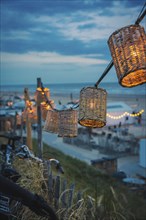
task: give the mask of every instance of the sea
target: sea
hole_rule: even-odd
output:
[[[52,93],[52,96],[69,96],[71,95],[75,97],[79,97],[80,92],[82,88],[86,87],[90,87],[94,86],[94,83],[84,82],[86,83],[68,83],[48,84],[43,84],[43,87],[45,87],[49,88],[50,92],[51,95]],[[106,90],[109,95],[133,95],[146,95],[146,84],[143,84],[135,87],[129,88],[123,87],[118,83],[117,82],[113,83],[107,83],[103,82],[105,83],[101,83],[98,87]],[[0,91],[3,92],[13,92],[21,94],[23,94],[25,88],[28,88],[29,93],[33,93],[35,92],[37,87],[36,84],[18,84],[14,85],[0,85]]]

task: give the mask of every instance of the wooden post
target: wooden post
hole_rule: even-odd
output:
[[[32,150],[32,134],[31,123],[29,119],[28,118],[28,113],[27,111],[26,118],[26,130],[27,134],[25,135],[27,135],[26,139],[26,143],[30,150]],[[30,99],[29,97],[28,90],[26,87],[24,90],[24,94],[25,104],[26,102],[26,101]],[[26,107],[27,109],[27,106]]]
[[[38,154],[40,155],[38,155],[41,159],[42,157],[43,150],[42,137],[42,123],[41,112],[41,108],[40,103],[37,99],[37,112],[38,124],[37,128],[39,129],[37,129],[38,133]],[[40,87],[41,87],[41,78],[37,78],[37,88]]]
[[[22,112],[24,111],[21,111],[21,123],[20,132],[21,140],[23,140],[23,117]]]
[[[26,124],[27,138],[26,142],[28,147],[29,147],[30,150],[34,150],[32,148],[32,134],[31,123],[28,117],[28,115],[27,113],[26,120]]]
[[[15,112],[14,122],[13,133],[15,136],[16,134],[16,128],[17,124],[16,126],[17,122],[17,112]]]

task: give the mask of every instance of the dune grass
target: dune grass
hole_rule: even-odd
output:
[[[104,173],[102,173],[95,168],[89,165],[84,162],[66,155],[50,146],[43,144],[43,158],[45,159],[54,158],[59,160],[64,169],[65,173],[61,175],[61,179],[66,179],[68,186],[73,183],[75,184],[75,188],[74,195],[75,198],[78,191],[81,191],[82,197],[77,203],[74,197],[72,205],[69,209],[62,209],[60,206],[56,211],[60,220],[127,220],[146,220],[146,201],[139,195],[131,191],[119,181],[115,179]],[[32,161],[28,160],[15,160],[14,163],[14,167],[22,174],[22,178],[20,179],[19,184],[32,192],[36,193],[42,196],[49,204],[53,206],[49,200],[48,195],[46,181],[43,175],[44,167]],[[28,207],[24,207],[18,214],[18,219],[29,220],[27,219],[36,220],[42,219],[46,220],[48,218],[43,218],[38,216],[27,208]],[[37,140],[33,140],[33,151],[36,156],[38,155]],[[53,170],[55,175],[56,170]]]
[[[75,183],[75,189],[83,192],[84,198],[91,197],[94,201],[94,219],[98,219],[96,216],[98,210],[98,214],[100,213],[99,204],[100,203],[106,207],[107,211],[104,210],[105,215],[100,219],[113,219],[107,217],[105,213],[109,213],[111,209],[113,214],[115,209],[119,218],[112,218],[115,219],[121,219],[132,220],[130,219],[142,220],[146,219],[146,201],[140,195],[136,193],[131,191],[119,181],[106,174],[102,173],[95,168],[89,165],[84,162],[66,155],[60,151],[55,149],[45,144],[43,145],[44,159],[51,158],[55,158],[59,160],[63,167],[65,171],[63,178],[66,178],[68,183]],[[36,140],[34,140],[34,151],[37,155],[37,147]],[[121,218],[120,216],[121,213]]]

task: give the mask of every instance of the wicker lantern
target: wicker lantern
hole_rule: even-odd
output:
[[[53,107],[54,109],[54,102],[52,99],[50,102],[51,106],[45,102],[42,102],[41,105],[42,118],[45,122],[47,116],[48,110],[52,110]]]
[[[25,108],[22,113],[22,121],[25,122],[26,122],[28,111],[27,113],[27,108]]]
[[[107,94],[106,90],[100,88],[92,87],[84,87],[80,92],[79,114],[79,124],[83,126],[88,127],[97,128],[105,126],[106,122],[106,100]]]
[[[30,108],[32,106],[32,102],[30,100],[26,100],[25,102],[25,106],[28,108]]]
[[[36,106],[34,106],[30,108],[25,108],[23,112],[22,113],[23,122],[26,122],[28,116],[28,120],[32,123],[30,124],[34,124],[37,123],[37,111]]]
[[[47,88],[42,89],[41,87],[38,87],[35,94],[35,101],[36,101],[38,105],[42,103],[42,102],[46,102],[45,101],[50,99],[50,90]]]
[[[29,109],[27,109],[28,119],[29,121],[30,119],[31,124],[36,124],[37,122],[37,110],[36,106],[33,106]]]
[[[58,118],[59,114],[58,111],[48,110],[46,119],[43,130],[49,132],[54,133],[58,133]]]
[[[142,84],[146,82],[146,39],[145,35],[144,28],[138,25],[131,25],[123,28],[114,32],[109,38],[108,43],[113,61],[117,74],[119,82],[122,86],[127,87],[133,87]]]
[[[72,109],[66,109],[68,110],[63,110],[59,111],[59,132],[58,136],[61,137],[75,137],[77,136],[78,128],[77,123],[78,125],[78,118],[77,111]]]

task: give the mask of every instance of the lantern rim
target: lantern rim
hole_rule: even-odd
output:
[[[87,87],[83,87],[80,91],[81,93],[82,90],[91,89],[95,89],[103,91],[107,94],[107,91],[105,89],[96,87],[94,86],[89,86]]]
[[[106,121],[99,119],[100,120],[86,119],[82,119],[77,122],[82,126],[94,128],[100,128],[105,126],[106,125]]]
[[[137,24],[130,24],[132,25],[128,25],[118,29],[111,34],[108,39],[108,44],[110,40],[110,38],[114,35],[115,35],[119,32],[126,28],[134,27],[138,27],[143,28],[141,25]]]
[[[143,75],[146,74],[146,68],[143,69],[141,69],[134,71],[130,72],[132,71],[130,71],[123,76],[121,76],[119,80],[119,84],[123,87],[128,87],[129,88],[144,84],[145,82],[146,84],[146,77],[145,75],[145,79],[142,75],[143,72]],[[136,83],[130,83],[132,84],[129,83],[128,85],[128,82],[126,83],[126,79],[127,77],[127,81],[129,80],[128,79],[132,74],[136,74],[137,72],[141,72],[141,75],[139,76],[143,77],[143,80],[139,81]]]

